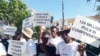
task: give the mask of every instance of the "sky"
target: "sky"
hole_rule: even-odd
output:
[[[64,0],[64,18],[66,19],[70,18],[74,18],[78,15],[87,16],[92,16],[97,14],[96,9],[93,9],[97,7],[95,5],[94,7],[94,2],[95,0],[90,1],[92,2],[88,2],[85,0]],[[62,0],[22,0],[24,4],[25,3],[27,5],[28,9],[33,9],[37,12],[47,12],[51,14],[54,18],[54,20],[57,20],[62,18]]]

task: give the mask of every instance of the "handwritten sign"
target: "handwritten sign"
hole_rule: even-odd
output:
[[[9,43],[8,54],[15,56],[24,56],[26,47],[26,44],[23,42],[15,40],[10,40]]]
[[[17,29],[17,27],[11,26],[5,26],[3,27],[4,31],[4,35],[5,34],[13,36],[15,33]]]
[[[24,28],[28,27],[32,28],[33,24],[32,26],[33,22],[33,18],[35,17],[32,16],[30,17],[29,17],[23,20],[22,28]]]
[[[100,23],[97,22],[93,20],[86,17],[81,16],[77,16],[73,25],[69,34],[69,36],[70,36],[79,40],[87,43],[93,46],[98,48],[100,45]]]
[[[35,17],[33,20],[33,25],[38,26],[50,26],[51,17],[49,13],[37,13],[36,12]]]

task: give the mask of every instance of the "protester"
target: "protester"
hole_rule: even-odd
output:
[[[2,36],[0,34],[0,56],[6,56],[7,52],[6,54],[6,49],[2,42]]]
[[[25,43],[26,43],[26,47],[24,56],[35,56],[36,54],[36,46],[32,38],[33,32],[33,30],[32,29],[27,27],[27,29],[26,27],[23,31],[22,29],[22,38],[19,40],[21,41]]]
[[[7,53],[8,49],[9,41],[8,43],[9,38],[7,34],[6,36],[2,36],[1,39],[2,44],[5,46],[6,51]]]
[[[56,47],[57,47],[58,44],[64,40],[59,36],[58,36],[57,32],[58,34],[58,28],[56,26],[52,26],[51,29],[51,35],[52,35],[50,40],[49,41],[50,43]]]
[[[56,56],[56,48],[54,46],[50,45],[48,41],[50,37],[50,33],[46,31],[44,32],[43,32],[41,37],[42,39],[42,43],[38,44],[37,47],[37,56]]]
[[[20,40],[21,34],[22,33],[21,30],[18,29],[15,33],[14,37],[13,35],[13,40]]]
[[[4,48],[6,52],[6,56],[13,56],[9,54],[8,53],[9,41],[9,39],[10,41],[12,37],[10,35],[6,34],[2,34],[2,37],[0,39],[1,39],[0,43],[1,42],[4,47]],[[1,49],[0,48],[0,50],[1,50]]]
[[[41,36],[42,38],[42,34],[45,30],[45,27],[44,26],[40,26],[39,29],[39,33],[38,44],[42,43],[42,39]]]
[[[62,42],[58,44],[57,48],[56,53],[58,56],[86,56],[85,49],[85,44],[82,43],[80,44],[72,39],[69,35],[68,37],[68,32],[69,34],[70,30],[65,30],[67,31],[62,31],[63,35],[62,33],[62,37],[64,41],[62,41]]]
[[[6,52],[5,47],[0,41],[0,56],[6,56]]]

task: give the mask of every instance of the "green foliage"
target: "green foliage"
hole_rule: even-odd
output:
[[[100,15],[100,5],[97,7],[98,15]]]
[[[97,0],[97,1],[99,4],[97,7],[97,10],[95,11],[98,11],[98,15],[100,15],[100,4],[100,0]]]
[[[39,33],[34,33],[33,36],[33,38],[38,39],[39,37]]]
[[[100,0],[96,0],[99,2],[100,2]]]
[[[98,1],[99,4],[96,9],[97,12],[98,10],[98,15],[100,15],[100,0],[95,0],[95,5]],[[93,1],[91,0],[87,0],[87,2]]]
[[[0,0],[0,19],[6,19],[10,25],[13,24],[19,28],[21,28],[22,22],[22,20],[29,16],[29,11],[28,13],[27,6],[25,4],[20,1],[22,0],[7,0],[9,1],[5,0]]]
[[[7,10],[8,6],[8,2],[7,2],[4,0],[0,0],[0,19],[5,18],[3,17],[8,15],[6,14],[8,9]]]
[[[38,39],[39,37],[39,27],[41,26],[35,26],[37,27],[33,27],[33,29],[34,35],[33,33],[33,38]]]
[[[92,0],[87,0],[87,2],[90,2]],[[94,1],[100,2],[100,0],[96,0]]]

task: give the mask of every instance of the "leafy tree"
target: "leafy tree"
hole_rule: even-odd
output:
[[[95,0],[95,2],[94,6],[98,1],[99,5],[97,7],[96,11],[98,11],[98,15],[100,15],[100,0]],[[93,1],[91,0],[87,0],[87,2]]]
[[[5,19],[7,19],[6,18],[8,14],[6,14],[8,9],[8,2],[5,0],[0,0],[0,20]],[[6,20],[6,21],[7,21],[8,20]]]
[[[4,20],[8,21],[8,24],[11,25],[13,24],[19,28],[21,28],[22,22],[22,20],[29,16],[29,11],[28,13],[27,6],[20,0],[7,0],[9,1],[5,0],[0,0],[0,19],[4,19]]]
[[[33,27],[34,35],[33,33],[33,38],[38,39],[39,37],[39,27],[41,26],[35,26],[37,27]]]

